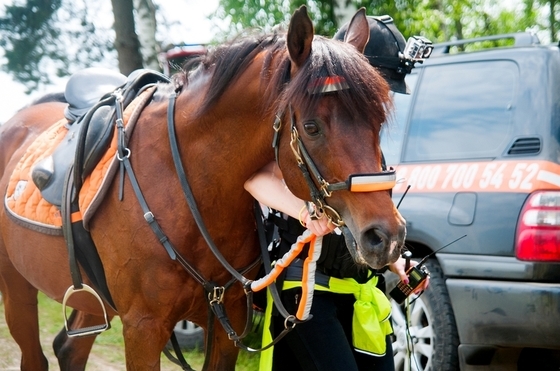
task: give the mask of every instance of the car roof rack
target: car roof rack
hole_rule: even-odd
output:
[[[434,48],[432,54],[433,55],[449,54],[451,46],[457,46],[479,42],[500,40],[507,39],[514,39],[514,47],[519,47],[537,45],[541,44],[538,38],[534,33],[526,32],[520,32],[518,33],[513,33],[489,36],[475,38],[469,39],[464,39],[446,42],[442,43],[434,44]]]

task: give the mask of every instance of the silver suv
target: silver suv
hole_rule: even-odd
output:
[[[404,308],[395,304],[393,313],[396,336],[394,345],[397,369],[432,370],[560,370],[560,51],[557,45],[545,46],[532,34],[521,33],[439,44],[435,46],[432,56],[406,78],[412,95],[395,95],[396,114],[383,133],[382,144],[388,164],[395,167],[400,181],[394,191],[394,198],[397,203],[409,187],[399,209],[407,221],[407,245],[416,258],[424,257],[461,236],[467,235],[433,256],[426,264],[431,273],[431,287],[411,305],[406,322]]]

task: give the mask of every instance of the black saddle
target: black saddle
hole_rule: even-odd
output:
[[[147,70],[137,70],[130,74],[128,78],[112,71],[96,68],[91,68],[74,74],[68,81],[65,91],[65,97],[68,102],[68,106],[64,113],[69,122],[69,130],[66,136],[53,153],[36,164],[32,171],[32,180],[41,192],[43,198],[52,204],[61,206],[66,173],[74,165],[74,185],[79,189],[83,181],[93,170],[109,146],[113,131],[113,125],[115,120],[117,91],[123,96],[123,109],[146,87],[159,82],[169,82],[169,78],[159,72]]]
[[[105,75],[98,70],[72,76],[66,88],[65,96],[69,104],[65,111],[65,116],[69,121],[69,131],[64,139],[52,154],[34,166],[31,177],[40,190],[43,197],[49,202],[60,207],[63,220],[63,232],[69,253],[73,285],[78,288],[82,281],[77,266],[78,262],[106,302],[114,308],[115,306],[107,285],[102,262],[89,232],[85,228],[81,220],[71,221],[71,215],[79,209],[77,195],[85,178],[90,174],[109,146],[117,113],[117,105],[123,104],[119,111],[123,109],[145,89],[159,82],[169,82],[169,78],[155,71],[137,70],[124,80],[112,73]],[[73,332],[87,334],[88,328]],[[80,95],[80,91],[88,94]]]

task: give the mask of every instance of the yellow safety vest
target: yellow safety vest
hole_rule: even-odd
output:
[[[386,336],[393,332],[390,319],[391,305],[384,293],[376,287],[378,277],[374,277],[364,284],[360,284],[351,278],[341,279],[329,277],[329,287],[316,284],[314,290],[327,291],[340,294],[353,294],[356,299],[354,306],[352,337],[354,346],[356,350],[376,356],[384,356],[386,351]],[[262,344],[267,345],[273,340],[270,331],[270,326],[272,311],[272,299],[269,289],[267,289],[267,304],[262,339]],[[268,371],[272,369],[273,347],[261,352],[259,371]],[[285,281],[283,286],[284,290],[302,286],[300,281]]]

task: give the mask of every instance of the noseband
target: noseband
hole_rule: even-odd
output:
[[[291,125],[291,136],[290,145],[298,166],[307,184],[309,189],[313,207],[309,211],[312,218],[317,219],[325,215],[330,219],[333,224],[340,227],[345,224],[340,215],[336,210],[327,204],[325,199],[331,196],[334,191],[348,190],[352,192],[369,192],[387,190],[392,189],[396,183],[396,171],[392,168],[386,171],[370,173],[353,174],[349,175],[346,181],[330,183],[323,177],[306,149],[297,129],[295,117],[290,104],[289,109]],[[273,126],[275,132],[272,145],[275,150],[276,162],[279,163],[278,151],[279,139],[281,127],[281,118],[284,114],[278,114]],[[314,84],[314,90],[312,94],[328,92],[332,92],[332,84],[327,84],[328,90],[315,90],[318,84]],[[347,88],[343,83],[338,90]]]

